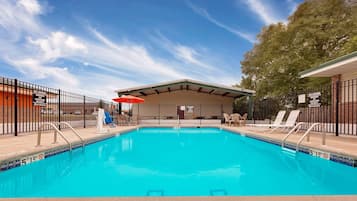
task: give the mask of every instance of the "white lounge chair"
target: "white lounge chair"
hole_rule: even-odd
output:
[[[247,126],[265,127],[269,127],[270,128],[275,127],[281,125],[282,122],[286,112],[285,110],[280,110],[282,111],[279,111],[276,117],[274,122],[272,123],[274,124],[247,124]]]
[[[287,120],[285,124],[278,125],[274,126],[274,128],[268,133],[271,133],[280,128],[285,129],[293,128],[295,125],[297,120],[300,113],[300,110],[292,110],[289,115]]]
[[[225,124],[229,126],[231,126],[231,125],[233,121],[230,114],[229,116],[227,113],[223,113],[224,118],[225,120]]]
[[[232,122],[234,126],[240,125],[239,124],[240,118],[241,118],[240,114],[236,113],[230,115],[231,119]]]
[[[246,125],[247,117],[248,119],[248,114],[247,113],[243,114],[241,117],[240,115],[239,124],[241,126],[245,126]]]

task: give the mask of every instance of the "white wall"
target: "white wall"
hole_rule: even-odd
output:
[[[205,93],[200,93],[195,91],[179,90],[181,91],[176,91],[152,95],[144,96],[145,102],[141,104],[133,104],[133,116],[137,116],[139,112],[140,119],[143,116],[159,116],[159,112],[161,116],[172,116],[173,118],[177,118],[177,111],[176,107],[180,105],[194,106],[194,113],[190,114],[190,113],[185,112],[185,119],[193,119],[199,116],[203,116],[207,118],[214,116],[221,116],[222,105],[223,107],[223,112],[232,113],[233,108],[232,106],[234,98],[230,97],[226,97],[219,95],[212,95]]]
[[[346,102],[356,102],[357,100],[357,95],[356,91],[357,87],[357,72],[351,72],[349,73],[341,74],[340,84],[341,88],[341,96],[340,94],[341,101],[342,103]]]

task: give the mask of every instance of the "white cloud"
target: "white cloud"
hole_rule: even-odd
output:
[[[19,0],[17,3],[18,6],[23,6],[27,12],[31,14],[32,15],[36,15],[41,14],[43,10],[42,9],[42,8],[39,3],[35,0]]]
[[[89,45],[91,52],[89,52],[88,58],[95,58],[90,62],[100,65],[104,65],[111,66],[114,68],[119,68],[136,73],[151,75],[153,74],[165,76],[169,78],[180,78],[187,77],[186,75],[176,70],[171,66],[150,55],[150,54],[145,47],[140,45],[134,44],[119,44],[112,41],[96,30],[92,28],[89,28],[99,41],[101,41],[105,46],[98,44],[93,44]]]
[[[73,36],[67,34],[63,32],[57,31],[55,32],[50,33],[50,35],[45,38],[32,39],[30,36],[28,39],[29,43],[38,46],[41,50],[43,54],[41,55],[41,59],[45,61],[52,61],[57,59],[60,58],[77,54],[77,52],[84,52],[84,53],[88,51],[86,46],[83,43]]]
[[[81,81],[80,82],[85,84],[85,87],[81,87],[77,93],[81,93],[86,95],[87,96],[95,97],[110,100],[118,95],[113,92],[116,90],[120,88],[126,88],[133,87],[137,86],[141,84],[141,80],[136,79],[127,79],[117,76],[108,75],[95,73],[83,73],[77,78]],[[95,81],[92,81],[94,77]]]
[[[195,50],[189,47],[181,45],[178,45],[174,47],[175,54],[177,58],[180,58],[187,62],[196,64],[200,62],[195,58],[198,54]]]
[[[176,45],[174,48],[174,53],[175,57],[176,57],[187,63],[193,64],[206,69],[211,70],[215,68],[206,63],[201,61],[196,57],[199,56],[199,55],[196,50],[190,47],[182,45]]]
[[[240,1],[247,5],[249,9],[253,12],[267,25],[272,24],[278,22],[283,20],[276,16],[276,13],[278,13],[271,8],[270,8],[267,2],[265,0],[264,2],[260,0],[238,0]]]
[[[44,36],[48,31],[47,27],[43,26],[39,20],[38,17],[44,10],[38,2],[34,0],[8,1],[4,0],[0,0],[0,59],[9,64],[30,79],[49,79],[55,84],[61,83],[64,86],[78,86],[78,80],[64,67],[60,67],[53,65],[48,65],[46,59],[42,57],[35,51],[33,47],[25,42],[25,36],[36,37]],[[40,41],[32,41],[36,43]]]
[[[237,0],[237,4],[243,3],[243,4],[247,5],[250,11],[256,14],[259,19],[266,25],[268,25],[279,22],[286,23],[287,23],[287,21],[281,11],[274,8],[271,5],[268,0]],[[288,7],[290,11],[289,14],[291,15],[297,8],[298,4],[293,0],[284,0],[286,1],[280,3],[281,6],[285,6],[284,5]]]
[[[236,29],[224,24],[224,23],[221,22],[212,17],[208,12],[208,11],[193,4],[189,1],[187,1],[188,6],[196,13],[209,21],[219,27],[233,34],[250,42],[253,43],[256,41],[255,35],[250,34],[236,30]]]
[[[190,77],[171,66],[168,61],[152,56],[146,48],[140,44],[130,43],[118,43],[114,42],[95,29],[89,28],[90,32],[94,35],[94,40],[89,40],[61,31],[56,30],[48,27],[41,22],[39,15],[45,12],[43,7],[36,0],[26,1],[12,1],[0,0],[0,59],[11,65],[30,80],[40,79],[45,80],[51,80],[50,85],[76,91],[80,91],[88,86],[88,83],[98,83],[98,74],[102,73],[107,74],[104,81],[108,85],[112,86],[116,89],[121,87],[125,89],[126,85],[113,85],[109,80],[121,80],[121,83],[131,83],[131,79],[136,79],[140,77],[140,82],[146,80],[161,81],[163,80]],[[83,64],[84,68],[92,73],[89,78],[84,78],[79,69],[62,67],[55,64],[59,59],[71,60]],[[102,85],[97,85],[93,84],[91,91],[101,91]]]
[[[213,54],[209,54],[207,48],[204,52],[200,51],[202,48],[197,49],[193,47],[174,42],[170,40],[158,31],[157,36],[151,38],[153,41],[167,51],[177,59],[182,62],[187,63],[186,69],[189,69],[189,73],[192,75],[193,79],[206,80],[215,83],[222,83],[230,85],[236,83],[238,78],[238,72],[228,72],[221,69],[226,65],[220,60],[213,62],[214,58],[218,56],[217,53]]]
[[[195,48],[180,44],[169,43],[170,52],[179,62],[155,56],[142,44],[119,41],[114,41],[97,30],[90,27],[88,28],[91,38],[85,38],[51,28],[42,23],[40,16],[46,12],[42,6],[35,0],[25,1],[12,1],[0,0],[0,59],[12,66],[29,80],[41,80],[48,81],[49,86],[82,93],[109,98],[115,96],[114,89],[124,88],[155,81],[165,81],[182,78],[195,78],[217,82],[216,75],[221,75],[229,80],[234,76],[225,75],[220,69],[214,68],[210,63],[203,59],[203,55]],[[72,61],[78,65],[69,67],[63,64],[62,59]],[[185,69],[183,65],[191,65]],[[202,73],[204,67],[206,73]]]
[[[157,32],[157,36],[153,37],[152,36],[152,40],[162,47],[171,54],[178,60],[187,64],[191,64],[195,66],[204,68],[204,70],[214,70],[214,67],[200,60],[199,57],[201,57],[201,54],[195,48],[184,45],[177,43],[175,43],[170,40],[162,34],[159,32]]]
[[[42,10],[36,6],[41,6],[36,2],[33,6],[31,1],[17,1],[0,0],[0,30],[1,38],[5,41],[14,41],[19,40],[23,33],[30,33],[33,35],[40,35],[47,30],[41,24],[37,18]]]
[[[27,59],[19,60],[6,60],[7,62],[8,63],[12,65],[16,68],[22,73],[26,75],[32,79],[48,79],[55,83],[56,87],[60,87],[59,86],[67,88],[78,86],[79,83],[77,78],[75,76],[68,72],[68,69],[63,67],[49,66],[44,66],[42,63],[35,59],[29,58],[25,58]],[[56,83],[60,83],[60,85],[56,85]]]

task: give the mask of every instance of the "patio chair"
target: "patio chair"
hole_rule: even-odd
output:
[[[129,124],[129,117],[127,115],[123,114],[121,115],[119,115],[118,120],[118,124],[120,125],[124,125],[122,126],[127,125]]]
[[[248,115],[246,112],[245,114],[242,115],[244,116],[240,116],[239,123],[240,126],[245,126],[246,124],[246,122]]]
[[[231,120],[234,126],[235,126],[239,125],[241,117],[241,115],[237,113],[235,113],[231,115]]]
[[[139,117],[137,116],[132,116],[130,119],[129,125],[138,125],[139,123]]]
[[[292,110],[289,115],[287,120],[285,124],[275,125],[274,128],[268,133],[271,133],[280,128],[285,129],[293,128],[295,125],[297,120],[300,113],[300,110]]]
[[[111,127],[116,127],[116,125],[113,121],[113,119],[108,111],[105,111],[104,115],[105,114],[104,122],[105,124],[110,126]]]
[[[282,122],[284,118],[286,111],[284,110],[280,110],[277,115],[274,122],[272,123],[274,124],[247,124],[247,126],[265,127],[271,128],[274,127],[281,125]]]
[[[226,125],[231,126],[232,121],[231,116],[226,113],[223,113],[224,119],[225,119],[225,123]]]

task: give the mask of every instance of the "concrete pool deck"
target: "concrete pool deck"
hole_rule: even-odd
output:
[[[322,134],[317,132],[311,132],[310,138],[310,142],[307,142],[306,137],[302,142],[300,147],[303,148],[314,149],[326,152],[349,157],[357,160],[357,137],[344,135],[336,136],[332,133],[326,133],[326,145],[322,145]],[[270,129],[261,128],[255,127],[232,127],[224,126],[225,129],[235,132],[242,133],[246,135],[251,137],[265,140],[274,142],[281,145],[283,139],[286,135],[288,131],[276,131],[270,135],[269,133]],[[294,147],[299,140],[302,136],[303,132],[293,134],[288,137],[286,143]]]
[[[19,136],[12,136],[8,135],[0,136],[0,165],[2,161],[33,154],[38,152],[42,152],[48,150],[58,147],[68,146],[64,140],[58,135],[56,144],[53,144],[53,131],[47,132],[42,132],[41,146],[36,146],[37,142],[37,132],[20,134]],[[96,127],[84,128],[76,129],[80,134],[87,143],[89,141],[108,137],[116,135],[116,134],[126,132],[133,129],[138,128],[135,126],[118,126],[115,128],[108,128],[109,132],[101,134],[96,133]],[[81,143],[78,137],[74,134],[68,129],[64,129],[63,134],[74,144],[79,144]]]

